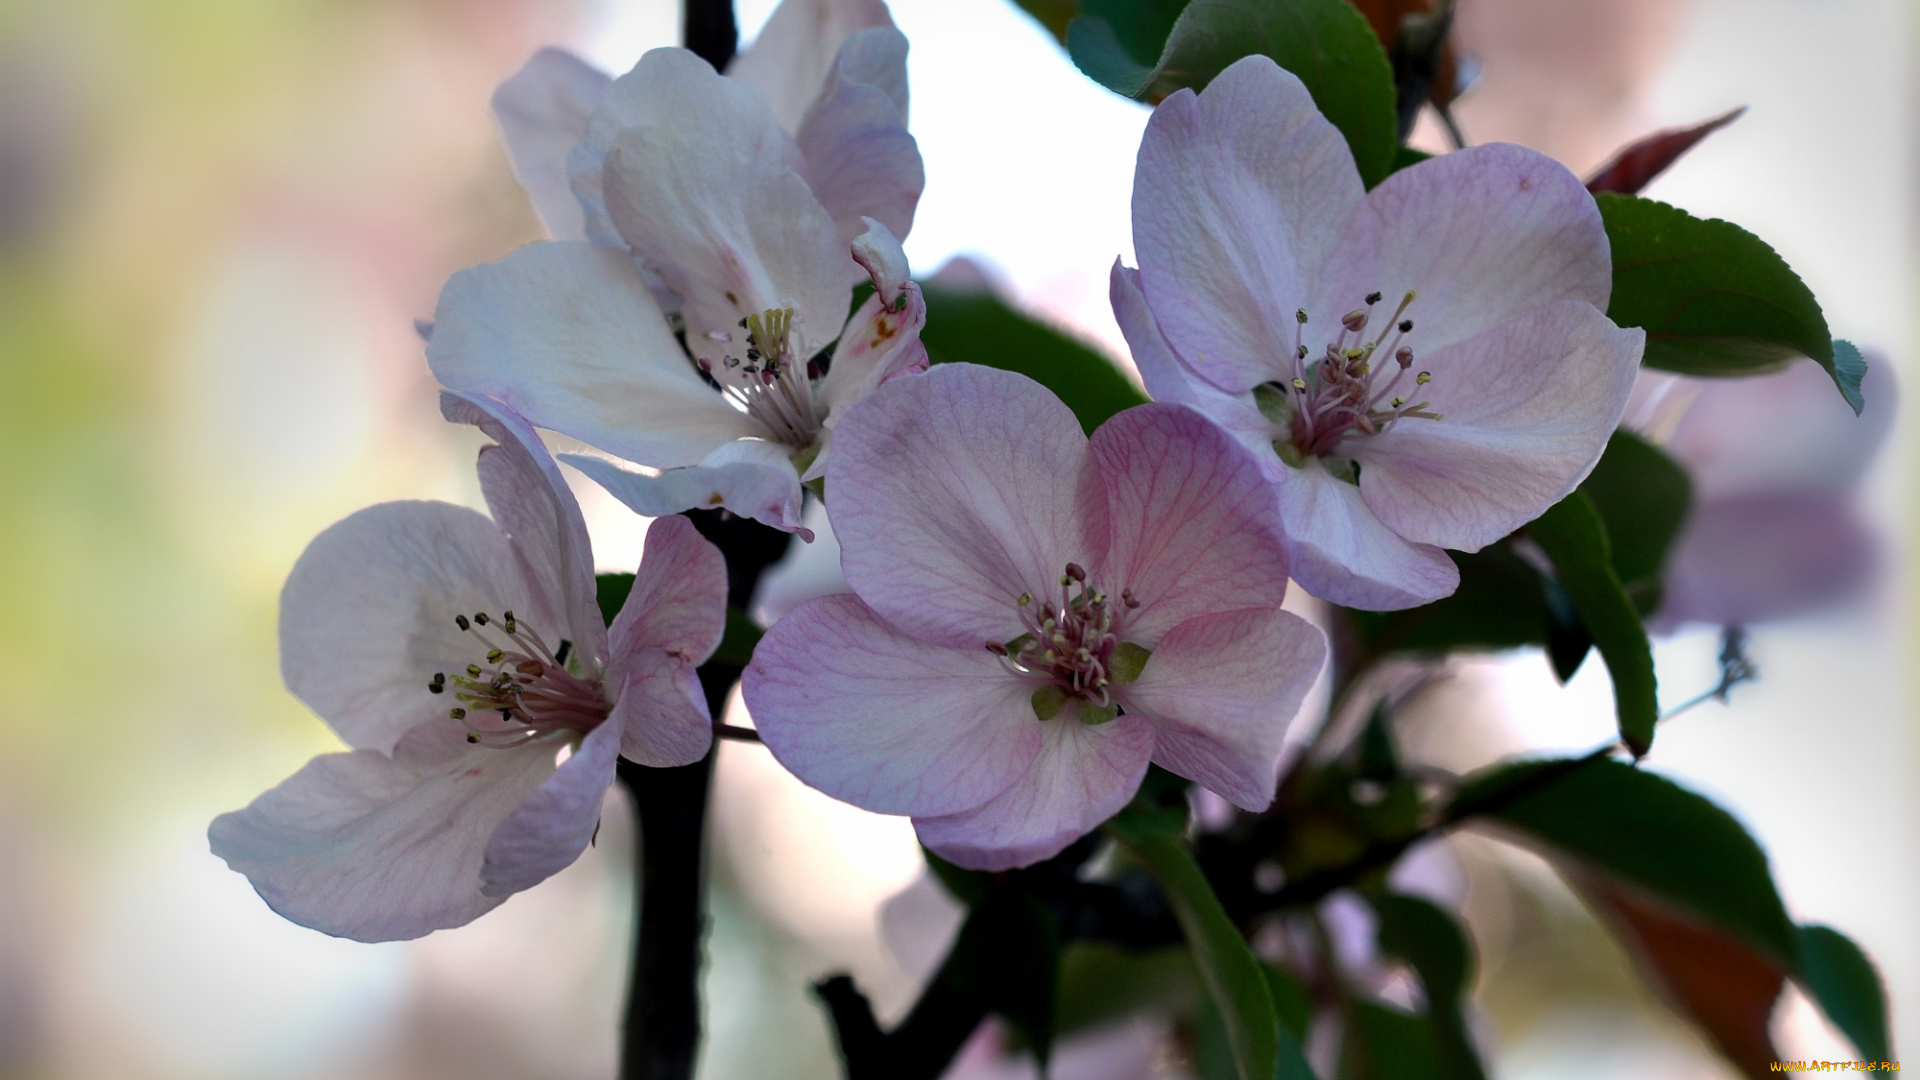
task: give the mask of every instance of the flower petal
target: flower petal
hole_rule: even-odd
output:
[[[773,106],[781,127],[789,133],[798,132],[802,119],[820,92],[848,37],[865,28],[894,26],[884,0],[784,0],[770,16],[750,48],[730,62],[726,74],[760,92]],[[901,111],[904,115],[904,72],[901,73]]]
[[[694,508],[723,508],[809,540],[812,534],[801,523],[801,481],[784,445],[759,439],[741,439],[721,445],[696,466],[667,470],[655,476],[625,470],[605,458],[563,453],[560,460],[574,466],[640,515],[658,517]]]
[[[587,121],[612,79],[570,52],[556,48],[543,48],[495,91],[491,101],[516,174],[552,238],[567,240],[586,239],[585,213],[572,188],[567,163],[568,153],[585,137]]]
[[[778,760],[804,782],[832,796],[879,813],[944,815],[976,807],[997,795],[1025,771],[1039,749],[1042,731],[1029,702],[1031,687],[1007,672],[993,655],[978,647],[956,649],[917,640],[891,627],[854,595],[835,595],[807,602],[778,622],[760,642],[742,680],[743,695],[763,740]]]
[[[825,424],[834,426],[847,408],[897,373],[927,366],[927,353],[919,337],[926,318],[925,302],[918,285],[907,278],[906,258],[892,234],[881,224],[866,218],[871,227],[854,245],[855,258],[868,268],[877,289],[850,318],[835,347],[831,365],[816,390],[819,406],[826,414]]]
[[[295,565],[281,594],[279,636],[282,675],[289,689],[321,716],[350,747],[387,752],[414,727],[447,711],[448,699],[426,688],[434,673],[458,671],[476,660],[487,647],[454,624],[455,615],[533,608],[533,592],[521,579],[512,548],[499,526],[475,511],[438,502],[394,502],[363,509],[327,529],[311,542]]]
[[[1286,548],[1272,486],[1254,455],[1197,412],[1183,406],[1154,403],[1129,409],[1108,420],[1092,437],[1089,450],[1107,490],[1112,539],[1098,582],[1117,593],[1125,587],[1139,606],[1121,612],[1124,637],[1149,647],[1174,625],[1198,615],[1250,607],[1280,607],[1289,578]]]
[[[1880,559],[1879,544],[1839,493],[1783,491],[1710,500],[1694,505],[1667,561],[1662,602],[1654,625],[1667,631],[1685,623],[1748,624],[1812,612],[1850,599],[1875,577]],[[1821,393],[1835,398],[1829,383]]]
[[[408,939],[466,923],[497,906],[503,898],[481,893],[482,860],[496,829],[554,772],[555,740],[506,751],[467,745],[464,726],[443,716],[409,731],[391,758],[372,749],[320,756],[244,809],[217,817],[208,832],[212,851],[250,880],[270,907],[293,922],[337,936],[369,942]]]
[[[609,681],[619,686],[616,705],[608,723],[621,729],[620,755],[649,767],[672,767],[694,763],[705,756],[713,741],[712,720],[697,673],[697,664],[659,648],[646,648],[625,655],[609,673]]]
[[[593,554],[582,512],[554,461],[526,419],[488,399],[443,390],[441,401],[443,416],[451,422],[476,424],[496,443],[480,451],[478,469],[482,489],[496,523],[508,534],[525,580],[534,587],[536,606],[520,614],[533,617],[538,629],[569,640],[597,665],[608,659],[606,628],[597,603]]]
[[[1379,222],[1379,259],[1375,279],[1361,287],[1382,290],[1390,303],[1411,289],[1419,294],[1406,313],[1416,326],[1407,340],[1423,362],[1428,355],[1521,316],[1540,305],[1569,300],[1585,301],[1603,312],[1608,304],[1612,281],[1611,250],[1595,201],[1576,177],[1552,158],[1517,145],[1495,144],[1441,155],[1390,175],[1366,197]]]
[[[866,229],[862,218],[878,219],[898,237],[908,236],[925,182],[924,166],[914,137],[907,131],[905,106],[907,39],[891,26],[860,30],[846,40],[814,104],[797,131],[797,145],[806,161],[806,176],[813,193],[835,221],[842,239],[850,243]]]
[[[1617,327],[1595,308],[1583,301],[1563,301],[1537,309],[1421,359],[1434,381],[1418,390],[1443,420],[1402,419],[1381,435],[1349,438],[1341,447],[1362,465],[1359,490],[1376,516],[1396,533],[1413,542],[1474,552],[1532,520],[1574,488],[1593,468],[1624,411],[1638,368],[1645,332]]]
[[[1259,411],[1249,392],[1229,393],[1199,375],[1177,355],[1160,330],[1141,289],[1139,271],[1123,266],[1117,258],[1110,274],[1110,298],[1115,316],[1148,392],[1155,401],[1189,406],[1206,416],[1252,450],[1267,453],[1280,432]]]
[[[724,633],[728,583],[725,562],[719,550],[699,534],[691,520],[675,515],[657,517],[648,528],[642,556],[631,591],[608,631],[615,657],[643,648],[661,648],[697,665],[705,662],[718,646]]]
[[[1692,403],[1674,429],[1664,448],[1686,467],[1693,481],[1696,500],[1789,491],[1848,491],[1858,483],[1889,433],[1897,402],[1891,364],[1876,363],[1867,371],[1864,410],[1858,417],[1832,389],[1832,379],[1811,360],[1797,360],[1778,373],[1734,379],[1671,377],[1692,395]]]
[[[480,891],[486,897],[504,897],[534,886],[573,863],[587,847],[598,828],[605,795],[612,782],[621,741],[621,728],[605,721],[586,735],[570,756],[495,829],[486,847],[480,877]]]
[[[914,825],[922,843],[948,861],[969,869],[997,871],[1028,865],[1054,855],[1116,813],[1137,791],[1154,745],[1154,727],[1142,719],[1125,715],[1102,725],[1086,725],[1065,715],[1041,725],[1041,746],[1028,769],[1003,792],[980,807],[941,817],[915,816]]]
[[[1321,631],[1291,613],[1261,609],[1206,615],[1179,623],[1159,641],[1138,680],[1115,693],[1128,714],[1146,718],[1155,728],[1154,762],[1195,781],[1248,811],[1264,811],[1273,798],[1284,737],[1328,654]]]
[[[1289,369],[1298,328],[1294,312],[1312,301],[1315,283],[1353,217],[1364,208],[1365,193],[1345,140],[1321,114],[1298,77],[1255,55],[1231,64],[1197,96],[1182,90],[1164,100],[1149,121],[1140,150],[1133,197],[1133,227],[1144,292],[1166,338],[1194,369],[1226,390],[1246,390]]]
[[[849,306],[853,271],[846,241],[794,166],[801,159],[763,99],[749,87],[716,74],[703,60],[682,49],[651,50],[609,93],[631,109],[608,144],[604,189],[610,214],[624,241],[681,299],[688,348],[711,363],[746,356],[741,320],[774,309],[792,308],[800,341],[795,355],[810,357],[837,337]]]
[[[1329,475],[1317,458],[1308,458],[1301,469],[1283,466],[1278,492],[1283,522],[1288,538],[1291,574],[1311,594],[1329,602],[1367,610],[1395,610],[1421,605],[1451,594],[1459,587],[1458,567],[1438,548],[1409,542],[1384,525],[1364,501],[1360,488]]]
[[[499,261],[456,273],[442,292],[426,354],[435,376],[451,388],[498,399],[532,421],[642,464],[662,468],[692,464],[726,441],[766,433],[757,422],[729,406],[693,369],[637,270],[625,255],[584,244],[555,242],[528,245]]]
[[[1024,593],[1050,595],[1068,561],[1094,566],[1106,547],[1105,498],[1075,416],[1047,390],[1021,375],[965,364],[948,364],[920,376],[889,381],[848,412],[837,428],[827,484],[828,504],[842,547],[842,569],[851,588],[893,625],[924,640],[977,651],[985,642],[1004,642],[1022,633],[1016,600]]]

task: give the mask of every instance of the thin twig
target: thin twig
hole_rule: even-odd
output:
[[[739,726],[716,722],[714,726],[714,733],[717,738],[754,743],[763,743],[762,738],[756,730]]]

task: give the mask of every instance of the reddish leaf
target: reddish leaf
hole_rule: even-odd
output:
[[[1769,1034],[1769,1021],[1786,977],[1779,967],[1736,939],[1696,921],[1684,918],[1632,891],[1590,873],[1568,873],[1568,877],[1616,933],[1649,981],[1678,1012],[1692,1021],[1744,1075],[1758,1079],[1771,1076],[1770,1063],[1779,1059]]]
[[[1588,180],[1586,186],[1593,193],[1612,192],[1626,194],[1636,194],[1682,155],[1711,133],[1731,123],[1747,110],[1744,106],[1696,126],[1658,132],[1627,146]]]

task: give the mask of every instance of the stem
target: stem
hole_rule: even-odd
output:
[[[735,54],[738,34],[732,0],[684,0],[682,7],[682,36],[684,47],[706,60],[718,71],[723,71]]]

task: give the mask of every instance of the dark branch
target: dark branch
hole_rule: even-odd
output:
[[[723,70],[734,55],[737,43],[737,28],[732,0],[685,0],[682,7],[683,22],[682,40],[685,47],[710,63],[717,70]]]

